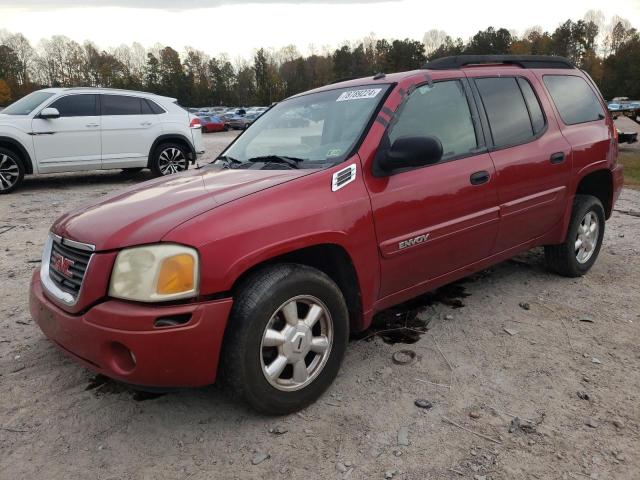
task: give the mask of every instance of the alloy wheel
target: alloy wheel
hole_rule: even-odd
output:
[[[302,389],[315,380],[324,368],[330,355],[333,341],[333,322],[328,309],[318,298],[307,295],[292,298],[279,307],[270,319],[264,331],[261,343],[261,363],[264,376],[274,388],[284,391],[293,391]]]
[[[574,246],[577,261],[582,264],[586,263],[592,257],[597,245],[600,232],[598,217],[595,212],[589,210],[583,218],[579,226]]]
[[[20,175],[19,167],[17,161],[11,156],[4,154],[0,154],[0,190],[7,190],[13,187],[18,182]]]
[[[167,175],[181,172],[187,170],[187,161],[186,157],[182,151],[175,147],[169,147],[162,151],[159,156],[158,166],[162,175]]]

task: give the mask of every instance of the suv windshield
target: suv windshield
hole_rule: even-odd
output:
[[[30,94],[15,102],[2,111],[1,114],[14,115],[28,115],[46,100],[54,96],[54,93],[39,91]]]
[[[281,168],[292,168],[292,162],[281,161],[283,157],[295,160],[296,168],[321,168],[325,165],[338,163],[344,160],[361,136],[389,86],[377,84],[373,86],[363,86],[337,89],[304,95],[283,101],[256,119],[252,126],[225,151],[218,161],[226,161],[229,168],[242,168],[259,163],[277,164]]]

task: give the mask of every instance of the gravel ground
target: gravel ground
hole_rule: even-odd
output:
[[[150,176],[144,173],[127,177],[119,173],[99,172],[29,178],[16,194],[0,197],[0,406],[0,478],[5,479],[241,479],[250,478],[451,479],[637,479],[640,468],[640,294],[637,287],[640,280],[640,217],[616,211],[607,226],[605,243],[595,268],[583,279],[564,279],[545,272],[541,250],[529,252],[403,307],[381,314],[377,320],[383,326],[406,322],[429,328],[426,334],[391,332],[384,336],[374,331],[351,342],[339,377],[322,399],[299,414],[277,418],[260,416],[228,400],[216,386],[155,396],[145,395],[98,377],[67,359],[45,340],[27,311],[27,287],[51,222],[65,211]],[[624,190],[617,210],[640,212],[640,191]],[[209,155],[214,156],[235,134],[208,134]],[[408,347],[417,353],[417,361],[405,366],[392,363],[392,354]],[[431,408],[417,408],[415,399],[429,400]],[[386,341],[416,341],[407,345]]]

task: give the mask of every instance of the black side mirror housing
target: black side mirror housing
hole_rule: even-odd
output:
[[[393,171],[408,168],[425,166],[437,163],[442,159],[443,153],[443,149],[442,144],[438,138],[434,136],[404,136],[396,139],[391,147],[377,156],[376,161],[378,168],[390,175]]]

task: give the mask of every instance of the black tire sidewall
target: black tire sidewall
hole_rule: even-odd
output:
[[[587,195],[580,195],[576,197],[575,205],[567,238],[567,250],[572,253],[569,259],[572,268],[577,274],[582,275],[588,272],[597,260],[604,239],[605,229],[605,213],[602,203],[595,197]],[[594,251],[592,255],[587,262],[583,263],[578,262],[573,245],[578,232],[578,229],[583,219],[590,210],[597,215],[599,228],[598,237]]]
[[[245,400],[256,409],[271,414],[284,414],[296,411],[314,401],[326,390],[338,373],[347,345],[349,332],[348,313],[344,299],[339,289],[325,274],[309,267],[295,266],[287,266],[290,270],[267,291],[259,292],[251,292],[254,300],[249,308],[244,308],[241,303],[232,313],[228,328],[241,327],[227,347],[240,349],[241,355],[234,355],[234,361],[242,363],[232,368],[235,378],[226,378],[226,383],[234,383],[233,388],[240,391]],[[275,388],[268,382],[262,371],[260,346],[265,327],[273,314],[287,301],[299,295],[311,295],[322,301],[331,314],[334,336],[330,355],[323,369],[315,380],[304,388],[296,391],[282,391]]]
[[[164,176],[160,170],[159,163],[159,159],[161,152],[169,148],[176,148],[180,150],[184,156],[186,160],[186,167],[184,171],[188,170],[189,166],[189,153],[182,144],[174,143],[164,143],[158,146],[157,146],[153,154],[151,163],[150,168],[154,175],[159,176]]]
[[[0,194],[7,194],[11,193],[17,189],[22,183],[24,178],[25,172],[25,168],[21,158],[14,152],[10,150],[4,148],[0,148],[0,155],[6,155],[15,161],[18,167],[18,178],[14,185],[9,188],[5,190],[0,190]]]

